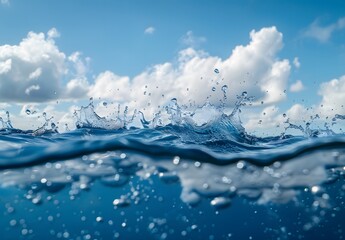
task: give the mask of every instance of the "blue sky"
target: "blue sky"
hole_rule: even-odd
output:
[[[206,52],[211,56],[216,56],[223,60],[229,57],[236,46],[246,45],[250,42],[249,33],[273,26],[283,35],[282,48],[273,58],[278,59],[288,59],[291,67],[286,88],[298,80],[302,81],[305,90],[296,92],[289,92],[288,97],[277,104],[284,110],[296,103],[303,103],[306,107],[320,102],[322,97],[318,95],[321,83],[345,75],[345,27],[339,22],[345,15],[345,2],[340,0],[322,1],[230,1],[223,0],[209,1],[160,1],[156,0],[140,1],[94,1],[90,0],[78,1],[49,1],[37,0],[33,1],[3,0],[0,6],[0,45],[18,45],[28,32],[47,33],[51,28],[56,28],[60,36],[54,39],[55,44],[61,52],[68,56],[78,51],[84,59],[89,56],[90,60],[84,73],[85,77],[91,85],[102,72],[110,71],[119,76],[126,76],[133,78],[153,66],[167,62],[176,63],[181,51],[189,47]],[[293,61],[297,57],[301,67],[293,67]],[[145,33],[145,29],[151,27],[155,30],[150,33]],[[61,82],[69,82],[68,77],[64,77]],[[310,32],[314,25],[316,31]]]

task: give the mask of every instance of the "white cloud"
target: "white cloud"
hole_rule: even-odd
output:
[[[40,86],[38,85],[33,85],[29,86],[29,87],[25,89],[25,94],[30,95],[31,95],[31,92],[40,90]]]
[[[290,86],[290,91],[293,92],[299,92],[303,90],[304,88],[304,86],[301,80],[298,80]]]
[[[345,17],[338,19],[338,21],[334,23],[325,26],[321,26],[319,20],[315,20],[304,32],[304,36],[316,39],[321,42],[327,42],[331,37],[334,32],[345,28]]]
[[[42,72],[42,68],[38,67],[40,68],[38,68],[34,71],[31,73],[30,72],[29,78],[30,80],[34,80],[39,78],[41,76]]]
[[[204,37],[195,36],[193,32],[192,31],[188,31],[181,39],[181,42],[185,45],[189,47],[196,48],[198,48],[202,43],[206,42],[206,38]]]
[[[82,77],[81,78],[77,78],[70,80],[67,84],[64,92],[60,94],[60,98],[64,99],[76,99],[85,97],[87,93],[89,90],[89,84],[86,78]]]
[[[197,104],[204,104],[206,100],[217,105],[224,94],[221,89],[223,85],[229,86],[227,106],[231,106],[236,101],[236,95],[240,95],[243,91],[247,91],[249,96],[256,96],[257,103],[264,101],[266,105],[278,102],[286,98],[285,90],[291,67],[288,60],[277,60],[277,55],[282,46],[282,34],[274,27],[264,28],[259,31],[251,31],[250,35],[251,41],[246,45],[237,46],[228,58],[223,60],[218,57],[209,55],[202,51],[198,51],[192,48],[188,48],[179,52],[179,56],[176,64],[169,62],[156,65],[131,79],[126,76],[119,76],[109,71],[100,74],[96,79],[94,84],[90,87],[89,96],[92,97],[112,100],[124,103],[139,109],[155,107],[159,104],[163,105],[173,98],[177,98],[180,103],[187,104],[191,101]],[[220,73],[216,74],[213,70],[218,68]]]
[[[155,28],[151,26],[149,27],[147,27],[144,31],[145,34],[153,34],[155,32]]]
[[[53,28],[49,30],[47,34],[48,38],[51,39],[60,37],[60,33],[58,32],[56,28]]]
[[[27,36],[17,45],[4,45],[0,46],[0,77],[1,81],[0,90],[0,100],[10,102],[41,102],[50,101],[59,98],[72,98],[75,96],[67,96],[66,93],[67,92],[63,83],[68,76],[70,63],[78,66],[77,73],[78,78],[86,77],[80,76],[87,71],[78,65],[82,65],[81,61],[76,61],[66,58],[66,54],[59,50],[54,41],[54,38],[59,36],[58,31],[54,28],[49,30],[48,34],[29,32]],[[80,97],[82,93],[77,96]],[[85,90],[84,97],[86,92]]]
[[[295,57],[293,61],[294,66],[298,69],[298,67],[299,69],[301,65],[298,57]]]
[[[335,114],[345,114],[345,108],[344,110],[345,100],[345,75],[344,75],[340,77],[341,78],[331,80],[327,82],[322,83],[320,86],[319,91],[319,95],[323,96],[322,97],[322,100],[320,104],[320,111],[326,114],[334,115]]]
[[[253,132],[256,134],[265,134],[269,128],[270,134],[275,131],[278,134],[282,133],[288,125],[285,121],[289,118],[289,122],[297,126],[302,126],[305,130],[307,122],[313,122],[311,129],[326,129],[325,124],[326,122],[333,130],[338,131],[340,126],[341,127],[345,126],[343,122],[339,122],[333,128],[332,119],[337,114],[345,115],[345,74],[339,78],[330,80],[319,85],[319,94],[322,98],[320,102],[309,107],[304,106],[300,104],[294,104],[285,112],[286,116],[284,119],[282,112],[277,109],[273,106],[266,107],[262,112],[253,112],[253,110],[243,109],[244,115],[243,113],[246,131]],[[290,130],[288,131],[295,131],[296,134],[301,134],[301,130]],[[273,127],[275,126],[280,126],[277,128]]]
[[[0,62],[0,75],[3,74],[4,74],[10,71],[12,67],[12,61],[11,59],[7,59],[7,60]]]

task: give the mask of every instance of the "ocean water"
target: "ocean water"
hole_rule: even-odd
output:
[[[231,113],[225,114],[223,104],[216,107],[210,104],[188,110],[178,105],[176,98],[151,120],[146,120],[143,113],[136,111],[130,117],[127,108],[121,117],[110,119],[100,117],[94,110],[92,103],[75,112],[75,130],[60,132],[50,118],[41,128],[23,131],[12,126],[9,115],[1,119],[2,127],[0,134],[0,219],[1,239],[211,239],[343,239],[345,232],[344,209],[345,177],[345,135],[331,131],[326,125],[325,129],[312,129],[309,123],[304,126],[298,126],[286,121],[286,131],[277,136],[261,137],[248,134],[242,125],[239,112],[247,96],[243,92]],[[301,132],[296,136],[288,134],[290,128]],[[336,115],[332,121],[343,121],[344,116]]]

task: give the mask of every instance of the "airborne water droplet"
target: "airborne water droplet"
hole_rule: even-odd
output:
[[[216,67],[214,70],[215,73],[219,74],[219,71]]]
[[[228,90],[228,86],[227,85],[223,85],[221,89],[222,89],[223,92],[226,92]]]
[[[247,96],[247,92],[245,90],[243,93],[242,91],[242,96],[246,97]]]
[[[25,110],[27,111],[25,111],[27,115],[30,115],[31,113],[32,112],[28,109]]]
[[[212,91],[215,91],[217,89],[214,87],[212,87]]]
[[[107,102],[103,102],[103,106],[107,107],[106,106],[109,104]]]

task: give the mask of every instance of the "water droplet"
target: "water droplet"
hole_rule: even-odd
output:
[[[287,116],[284,112],[283,117],[285,118]]]
[[[103,106],[107,107],[106,106],[109,104],[107,102],[103,102]]]
[[[215,67],[214,72],[217,74],[219,74],[219,70],[216,68]]]
[[[28,109],[25,110],[27,111],[25,111],[27,115],[30,115],[31,113],[32,112]]]
[[[223,92],[226,92],[228,90],[228,86],[227,85],[223,85],[221,89],[222,89]]]
[[[214,87],[212,87],[212,91],[215,91],[217,89]]]
[[[246,97],[248,93],[245,91],[243,93],[242,91],[242,96],[245,97]]]

